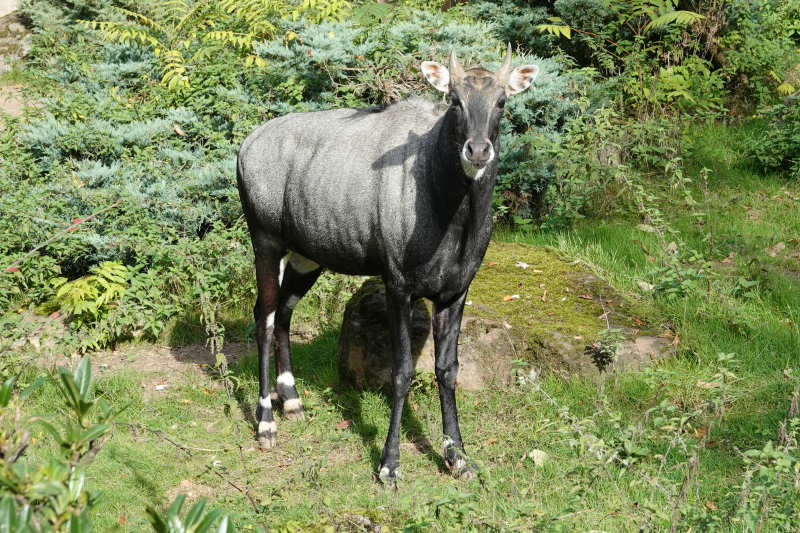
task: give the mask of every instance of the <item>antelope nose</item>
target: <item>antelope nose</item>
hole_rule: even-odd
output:
[[[481,141],[467,140],[465,147],[465,154],[470,163],[477,165],[485,165],[490,160],[493,150],[490,142],[486,141]]]

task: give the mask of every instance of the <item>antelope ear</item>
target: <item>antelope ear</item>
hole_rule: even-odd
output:
[[[444,66],[436,62],[426,61],[421,64],[421,70],[428,82],[436,89],[441,92],[445,93],[449,93],[450,75],[448,69]]]
[[[509,76],[506,86],[506,92],[508,96],[519,93],[527,89],[532,83],[539,73],[540,69],[538,65],[529,64],[515,68]]]

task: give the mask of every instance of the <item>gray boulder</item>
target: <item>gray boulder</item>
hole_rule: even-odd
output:
[[[341,380],[359,389],[391,390],[392,349],[386,307],[385,287],[377,277],[367,280],[346,306],[338,346],[339,371]],[[524,350],[524,342],[514,338],[507,330],[507,326],[499,322],[472,316],[464,316],[459,344],[459,363],[458,386],[468,390],[479,390],[494,384],[505,384],[509,381],[512,367],[511,363],[517,350]],[[434,344],[431,325],[431,304],[424,300],[419,300],[413,305],[411,318],[412,352],[415,369],[434,372]]]

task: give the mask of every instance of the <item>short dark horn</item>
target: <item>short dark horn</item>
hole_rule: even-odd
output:
[[[451,49],[451,52],[449,58],[449,67],[451,79],[459,79],[463,78],[464,74],[463,68],[459,63],[456,57],[455,49]]]
[[[511,44],[509,41],[506,54],[503,63],[496,73],[498,80],[506,81],[509,75],[510,71],[512,50]]]

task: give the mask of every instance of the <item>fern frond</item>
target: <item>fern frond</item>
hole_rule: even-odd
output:
[[[291,13],[292,20],[296,20],[301,16],[305,16],[315,23],[318,23],[327,19],[342,20],[344,13],[351,11],[352,6],[351,2],[344,0],[303,0]]]
[[[157,50],[162,47],[159,40],[140,26],[127,21],[78,21],[83,26],[100,32],[104,40],[128,45],[133,44],[137,44],[143,46],[150,46]]]
[[[192,3],[182,0],[167,0],[156,3],[155,7],[159,14],[160,18],[162,18],[171,25],[174,26],[190,12],[192,8]]]
[[[161,57],[163,75],[160,83],[170,89],[174,89],[180,87],[189,88],[190,86],[187,74],[187,68],[185,59],[183,53],[179,50],[175,49],[165,50]]]
[[[358,24],[363,25],[367,25],[375,21],[380,21],[389,17],[395,9],[395,5],[383,2],[373,1],[369,3],[366,3],[356,10],[353,17]]]
[[[124,8],[116,7],[115,9],[123,14],[127,17],[136,21],[140,24],[158,31],[163,32],[165,31],[164,27],[157,22],[153,19],[142,14]]]
[[[645,32],[655,29],[660,29],[674,23],[679,26],[684,26],[703,20],[705,16],[696,12],[681,10],[676,11],[671,11],[652,19],[644,28]]]
[[[241,50],[252,50],[256,36],[251,33],[240,33],[229,31],[210,31],[203,36],[203,41],[211,41],[230,45]]]
[[[283,0],[222,0],[219,5],[223,11],[230,16],[240,20],[246,27],[250,29],[250,33],[262,38],[274,35],[277,29],[273,21],[280,18],[286,14],[286,6]]]
[[[545,24],[536,25],[536,29],[544,33],[548,33],[552,35],[566,37],[567,39],[571,39],[571,27],[567,25]]]

